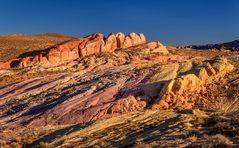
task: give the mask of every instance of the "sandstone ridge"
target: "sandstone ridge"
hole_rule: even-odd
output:
[[[55,64],[63,62],[77,59],[77,58],[93,54],[104,52],[113,52],[117,49],[122,49],[142,44],[146,43],[146,39],[144,35],[142,34],[131,33],[125,36],[123,33],[120,32],[116,34],[112,33],[110,34],[106,37],[102,34],[101,33],[97,33],[81,38],[73,39],[54,46],[50,48],[37,52],[25,57],[9,61],[0,63],[0,68],[23,67],[31,66],[34,65],[39,64],[44,65]]]

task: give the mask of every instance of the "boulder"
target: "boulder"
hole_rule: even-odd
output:
[[[146,105],[147,105],[145,101],[141,100],[137,100],[134,96],[128,96],[128,97],[121,99],[117,100],[107,111],[107,113],[113,114],[118,113],[125,113],[131,111],[140,110],[146,107]]]
[[[193,74],[189,74],[184,76],[183,76],[175,79],[171,81],[172,85],[168,85],[170,86],[168,89],[169,93],[178,94],[182,94],[184,92],[190,92],[195,90],[199,88],[201,84],[201,80],[195,75]]]
[[[215,59],[208,61],[199,62],[198,64],[194,63],[188,62],[181,63],[178,69],[177,74],[174,79],[172,76],[171,78],[173,78],[165,83],[164,82],[164,86],[160,88],[161,90],[159,94],[159,98],[155,100],[160,103],[154,105],[152,108],[160,108],[177,107],[181,106],[182,107],[187,107],[192,108],[194,102],[187,97],[187,95],[197,94],[202,91],[203,91],[205,85],[210,83],[215,82],[222,78],[228,73],[232,71],[234,66],[230,64],[227,60],[223,58],[218,58],[220,59]],[[158,84],[162,83],[165,78],[161,78],[164,74],[169,72],[169,68],[165,69],[156,75],[159,75],[159,80]],[[170,78],[169,76],[166,80]],[[177,73],[175,72],[170,72],[173,73]],[[153,93],[155,92],[154,90]]]
[[[139,35],[141,40],[141,43],[146,43],[146,39],[144,35],[145,34],[140,33]]]
[[[132,46],[139,45],[137,44],[142,44],[143,42],[141,40],[140,36],[138,34],[134,33],[131,33],[128,35],[131,40],[132,44]]]
[[[204,84],[206,80],[207,81],[209,77],[209,76],[205,67],[202,67],[199,71],[197,76],[198,76],[199,79],[202,80],[202,81]]]
[[[116,46],[118,45],[117,42],[116,36],[112,33],[106,38],[105,43],[102,47],[101,51],[104,52],[112,52],[119,47]]]
[[[149,48],[151,52],[155,53],[168,54],[169,52],[166,47],[159,42],[158,41],[155,41],[147,43],[147,47]]]
[[[212,65],[213,69],[217,72],[215,73],[219,73],[223,75],[233,70],[234,68],[234,66],[228,62],[229,61],[225,58],[217,58],[219,59],[215,59],[215,61],[213,61]]]
[[[123,44],[123,48],[127,48],[133,46],[133,44],[131,38],[128,36],[126,36],[124,41]]]
[[[143,93],[147,96],[154,97],[158,96],[158,95],[168,82],[173,79],[177,77],[177,72],[179,65],[178,63],[173,63],[175,64],[170,64],[164,65],[159,68],[158,72],[154,74],[151,78],[151,79],[150,83],[146,84],[142,86]]]
[[[212,67],[210,63],[207,63],[205,67],[205,69],[207,72],[208,76],[212,76],[216,74],[216,72],[213,67]]]
[[[171,80],[177,77],[178,73],[177,73],[179,66],[179,64],[177,63],[172,63],[174,64],[169,64],[161,66],[158,71],[158,72],[153,75],[151,79],[152,82],[167,81]]]
[[[177,74],[183,74],[189,72],[191,70],[192,70],[193,65],[191,61],[187,61],[180,63],[179,67],[177,72],[179,73]]]
[[[141,87],[142,90],[144,95],[152,98],[157,97],[160,93],[166,83],[165,81],[160,81],[162,82],[154,82],[146,84]]]
[[[123,44],[123,47],[121,48],[127,48],[132,46],[136,46],[137,45],[146,43],[146,40],[144,35],[142,34],[131,33],[129,34],[125,37]]]
[[[125,40],[125,35],[123,33],[119,32],[116,34],[117,46],[119,48],[123,48],[124,38]]]
[[[91,54],[98,53],[101,51],[101,48],[104,43],[104,38],[105,38],[103,34],[98,33],[91,35],[81,39],[83,40],[80,42],[78,47],[79,53],[78,57],[82,56],[86,56]]]

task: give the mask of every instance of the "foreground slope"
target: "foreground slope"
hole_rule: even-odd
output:
[[[157,41],[132,44],[133,38],[130,38],[132,46],[121,48],[111,46],[107,49],[114,49],[78,57],[72,60],[61,61],[57,64],[45,65],[41,63],[33,63],[24,67],[16,67],[12,69],[2,69],[0,75],[0,121],[2,145],[23,146],[31,147],[42,146],[64,147],[75,146],[101,146],[105,147],[124,146],[145,146],[149,145],[172,146],[197,146],[208,140],[207,136],[216,139],[224,138],[224,142],[214,143],[234,146],[238,144],[237,139],[238,131],[237,115],[239,103],[238,98],[239,78],[238,61],[239,57],[238,53],[204,50],[178,49],[164,46]],[[206,132],[208,128],[213,130],[219,128],[217,132]],[[225,131],[220,131],[221,125],[227,127]],[[84,48],[73,48],[79,50],[88,51]],[[63,48],[53,48],[60,52]],[[107,37],[102,39],[107,42]],[[110,41],[110,45],[115,44]]]
[[[25,136],[22,138],[24,142],[29,142],[28,147],[44,146],[61,147],[140,147],[234,147],[238,146],[239,137],[238,136],[238,113],[231,114],[227,113],[207,111],[206,112],[195,109],[193,110],[165,110],[161,111],[157,110],[149,110],[133,112],[111,118],[85,124],[78,124],[62,127],[50,126],[42,128],[38,128],[33,132],[31,128],[22,132]]]

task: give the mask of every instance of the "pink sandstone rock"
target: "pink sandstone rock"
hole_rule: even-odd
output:
[[[115,35],[114,33],[109,34],[107,38],[102,34],[101,33],[97,33],[81,38],[71,40],[54,46],[48,49],[46,49],[40,52],[36,52],[31,56],[27,56],[23,58],[19,58],[18,61],[14,67],[18,66],[21,67],[25,67],[39,64],[42,65],[47,64],[51,64],[51,63],[55,64],[67,61],[71,61],[77,59],[77,58],[85,56],[102,52],[113,52],[117,49],[123,48],[127,48],[133,46],[146,43],[145,35],[141,34],[131,33],[125,37],[126,36],[122,33],[120,32]],[[4,63],[0,63],[0,68],[8,68],[12,67],[10,63],[6,62]]]
[[[117,44],[118,49],[119,48],[123,48],[124,38],[125,40],[125,35],[122,33],[120,32],[116,34]]]

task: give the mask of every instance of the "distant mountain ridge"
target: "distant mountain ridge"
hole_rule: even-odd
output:
[[[217,50],[223,49],[235,51],[239,51],[239,39],[229,42],[221,43],[217,44],[213,44],[199,45],[194,45],[186,46],[186,48],[201,49],[219,49]]]

